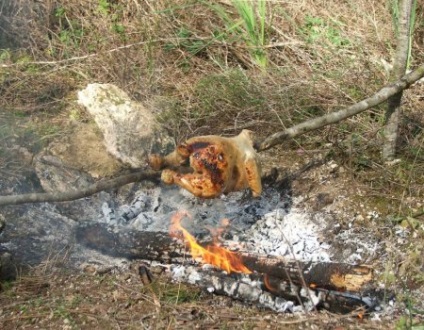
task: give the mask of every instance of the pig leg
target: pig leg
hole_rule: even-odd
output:
[[[169,169],[162,170],[162,181],[167,184],[176,184],[192,193],[194,196],[202,198],[212,198],[220,196],[222,192],[222,187],[218,184],[214,184],[209,176],[204,174],[199,173],[181,174]]]

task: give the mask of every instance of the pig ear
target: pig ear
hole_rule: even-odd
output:
[[[188,147],[185,143],[181,143],[177,148],[178,154],[186,158],[190,156],[190,151]]]

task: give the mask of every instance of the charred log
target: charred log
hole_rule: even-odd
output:
[[[322,262],[311,262],[289,261],[282,258],[266,256],[266,257],[243,253],[242,258],[245,265],[251,270],[291,282],[296,285],[305,286],[312,288],[319,288],[329,290],[360,292],[366,289],[366,285],[371,283],[373,276],[373,270],[369,267],[342,263]]]
[[[246,267],[255,272],[268,275],[297,285],[328,290],[359,292],[367,290],[373,279],[373,270],[369,267],[342,263],[322,262],[303,262],[283,259],[278,257],[268,256],[260,256],[252,254],[241,253],[242,260]],[[161,262],[167,262],[180,263],[190,255],[182,245],[166,233],[160,232],[147,232],[123,230],[116,232],[110,227],[108,228],[99,224],[77,228],[77,240],[86,246],[112,256],[138,259],[155,260]]]
[[[364,295],[356,293],[342,292],[319,289],[311,289],[301,288],[293,284],[288,284],[276,278],[272,278],[272,282],[279,287],[279,290],[270,292],[264,283],[262,276],[255,274],[251,275],[239,274],[228,274],[206,267],[201,268],[192,266],[176,266],[173,270],[174,277],[181,281],[190,283],[215,294],[224,295],[245,302],[253,303],[262,307],[269,308],[278,312],[284,312],[311,311],[317,309],[324,309],[336,313],[346,313],[357,312],[359,314],[376,309],[379,305],[378,295],[372,293]]]
[[[314,305],[318,309],[324,309],[336,313],[348,313],[357,310],[371,311],[376,310],[383,300],[382,294],[376,290],[371,289],[367,291],[359,292],[339,291],[324,289],[323,288],[307,289],[303,286],[298,286],[292,282],[288,282],[279,278],[267,275],[264,275],[264,287],[275,295],[291,301],[295,301],[302,305],[306,304],[307,305],[317,297],[319,297],[319,301]]]
[[[367,309],[374,308],[378,300],[376,295],[372,293],[373,270],[368,267],[341,263],[289,261],[276,257],[240,253],[245,266],[255,273],[248,278],[255,279],[262,283],[260,287],[253,289],[244,297],[242,293],[250,290],[241,289],[247,284],[235,284],[240,276],[246,278],[247,275],[231,274],[209,270],[202,273],[202,286],[206,287],[212,283],[213,291],[220,294],[224,294],[248,301],[258,299],[261,294],[271,309],[278,310],[288,308],[287,301],[295,301],[301,306],[306,304],[310,310],[312,302],[314,307],[323,308],[335,312],[349,312],[360,307]],[[116,257],[124,257],[130,259],[141,259],[165,263],[180,264],[186,265],[194,262],[182,243],[170,237],[168,233],[158,232],[146,232],[126,230],[115,231],[113,227],[109,227],[99,224],[78,227],[76,235],[77,241],[88,247]],[[234,286],[239,289],[231,293],[224,290],[219,283],[224,283],[227,288]]]

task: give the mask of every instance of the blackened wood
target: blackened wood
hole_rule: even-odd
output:
[[[114,257],[121,257],[131,259],[140,259],[170,263],[174,263],[178,262],[180,258],[187,254],[183,246],[172,238],[167,233],[159,232],[154,232],[127,230],[120,228],[117,230],[111,226],[107,226],[98,222],[97,224],[83,225],[76,229],[76,238],[77,242],[87,247],[101,252]]]
[[[329,290],[321,288],[314,289],[309,289],[311,295],[319,296],[320,298],[316,308],[323,309],[336,313],[349,313],[356,310],[371,311],[375,310],[383,300],[382,293],[375,290],[371,290],[362,292],[354,292]],[[264,287],[275,295],[285,299],[303,304],[309,300],[309,296],[306,292],[301,293],[302,287],[273,276],[266,275],[264,278]]]
[[[356,292],[361,292],[369,289],[373,279],[373,270],[369,267],[341,263],[319,262],[301,262],[270,256],[261,256],[253,254],[241,253],[242,260],[246,267],[254,272],[267,275],[300,286],[306,286],[312,289],[319,289]],[[130,259],[142,259],[168,263],[179,263],[191,261],[189,253],[184,246],[182,242],[178,242],[166,233],[162,232],[148,232],[122,229],[116,230],[112,227],[107,227],[102,223],[78,227],[76,234],[77,241],[88,247],[116,257],[124,257]]]
[[[291,261],[276,257],[268,256],[267,257],[243,253],[242,258],[244,265],[251,270],[281,279],[286,280],[300,286],[306,285],[310,288],[320,288],[330,290],[337,290],[359,292],[367,288],[367,284],[371,284],[373,277],[373,270],[369,267],[342,263],[320,262],[307,262]]]

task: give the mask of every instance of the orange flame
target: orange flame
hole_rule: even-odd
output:
[[[271,292],[275,292],[278,290],[272,286],[270,282],[270,279],[268,274],[264,274],[263,281],[264,284],[267,289]]]
[[[234,252],[230,251],[215,244],[208,246],[205,248],[198,244],[195,239],[181,224],[182,219],[186,216],[189,217],[188,213],[184,211],[179,211],[173,215],[171,221],[170,234],[175,237],[182,235],[186,244],[190,249],[193,258],[202,258],[203,262],[217,267],[224,270],[228,273],[235,272],[248,274],[253,273],[241,262],[241,257]]]

